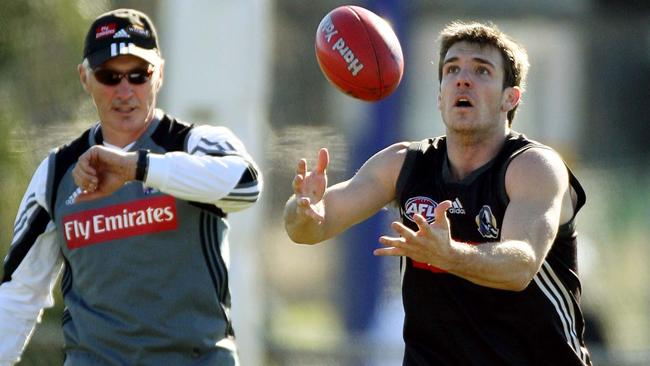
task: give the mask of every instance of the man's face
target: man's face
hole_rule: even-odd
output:
[[[513,88],[503,89],[504,73],[502,56],[498,49],[494,47],[465,42],[458,42],[451,46],[444,59],[438,107],[448,131],[467,132],[490,130],[506,122],[507,112],[515,106],[519,99],[519,92]]]
[[[136,140],[146,129],[154,113],[156,99],[162,80],[162,74],[159,69],[152,72],[153,68],[149,63],[137,57],[131,56],[119,56],[108,61],[94,70],[88,75],[81,73],[82,83],[84,87],[91,95],[95,104],[101,123],[104,136],[107,142],[119,145],[124,145]],[[122,76],[117,85],[107,85],[101,82],[102,78],[100,74],[113,75],[114,80]],[[143,79],[134,78],[129,80],[128,74],[132,76],[144,76]],[[137,82],[145,80],[141,85]]]

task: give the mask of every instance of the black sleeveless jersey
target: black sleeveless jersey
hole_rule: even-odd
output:
[[[585,193],[576,178],[567,167],[571,185],[578,197],[573,219],[561,226],[542,267],[528,287],[520,292],[501,290],[481,286],[431,266],[405,258],[402,263],[402,292],[405,311],[404,335],[405,347],[404,365],[514,365],[518,366],[531,365],[592,365],[583,340],[584,323],[579,304],[581,287],[577,273],[575,215],[585,202]],[[503,147],[494,159],[458,183],[452,181],[448,163],[445,136],[411,144],[397,182],[397,197],[403,223],[416,231],[418,226],[412,221],[414,213],[420,213],[430,222],[434,220],[433,210],[438,203],[448,199],[453,203],[448,212],[453,240],[476,244],[500,240],[500,232],[505,211],[509,201],[505,189],[505,171],[512,159],[531,147],[549,148],[512,131],[508,136]]]

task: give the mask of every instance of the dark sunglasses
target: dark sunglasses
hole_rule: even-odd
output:
[[[105,85],[112,86],[118,85],[125,76],[130,84],[139,85],[146,83],[150,79],[153,72],[153,67],[144,67],[142,68],[136,68],[127,72],[123,73],[108,69],[100,68],[94,70],[94,75],[97,81]]]

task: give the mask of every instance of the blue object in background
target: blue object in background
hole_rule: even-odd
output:
[[[391,234],[386,213],[382,211],[364,222],[352,227],[343,234],[343,252],[342,287],[343,316],[346,329],[351,335],[361,335],[367,331],[374,318],[384,282],[385,274],[381,272],[384,267],[382,263],[386,258],[373,256],[373,250],[380,246],[378,239],[381,235]],[[368,117],[370,121],[366,123],[367,129],[353,139],[351,146],[351,159],[349,176],[359,169],[364,162],[381,149],[399,141],[400,136],[401,106],[401,89],[403,89],[405,80],[403,79],[400,85],[394,93],[383,100],[372,104]],[[406,38],[403,32],[404,22],[402,15],[402,6],[398,0],[369,0],[363,6],[382,17],[389,19],[401,43],[403,54],[405,54],[404,42]],[[393,274],[399,276],[398,260]],[[394,331],[401,333],[401,328]]]

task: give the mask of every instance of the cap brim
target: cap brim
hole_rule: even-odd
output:
[[[87,57],[91,68],[93,69],[103,64],[112,58],[124,55],[130,55],[138,57],[146,61],[155,66],[158,66],[161,62],[163,60],[156,49],[147,49],[138,47],[133,44],[130,44],[126,47],[122,47],[117,50],[112,50],[111,48],[103,49],[91,54]]]

